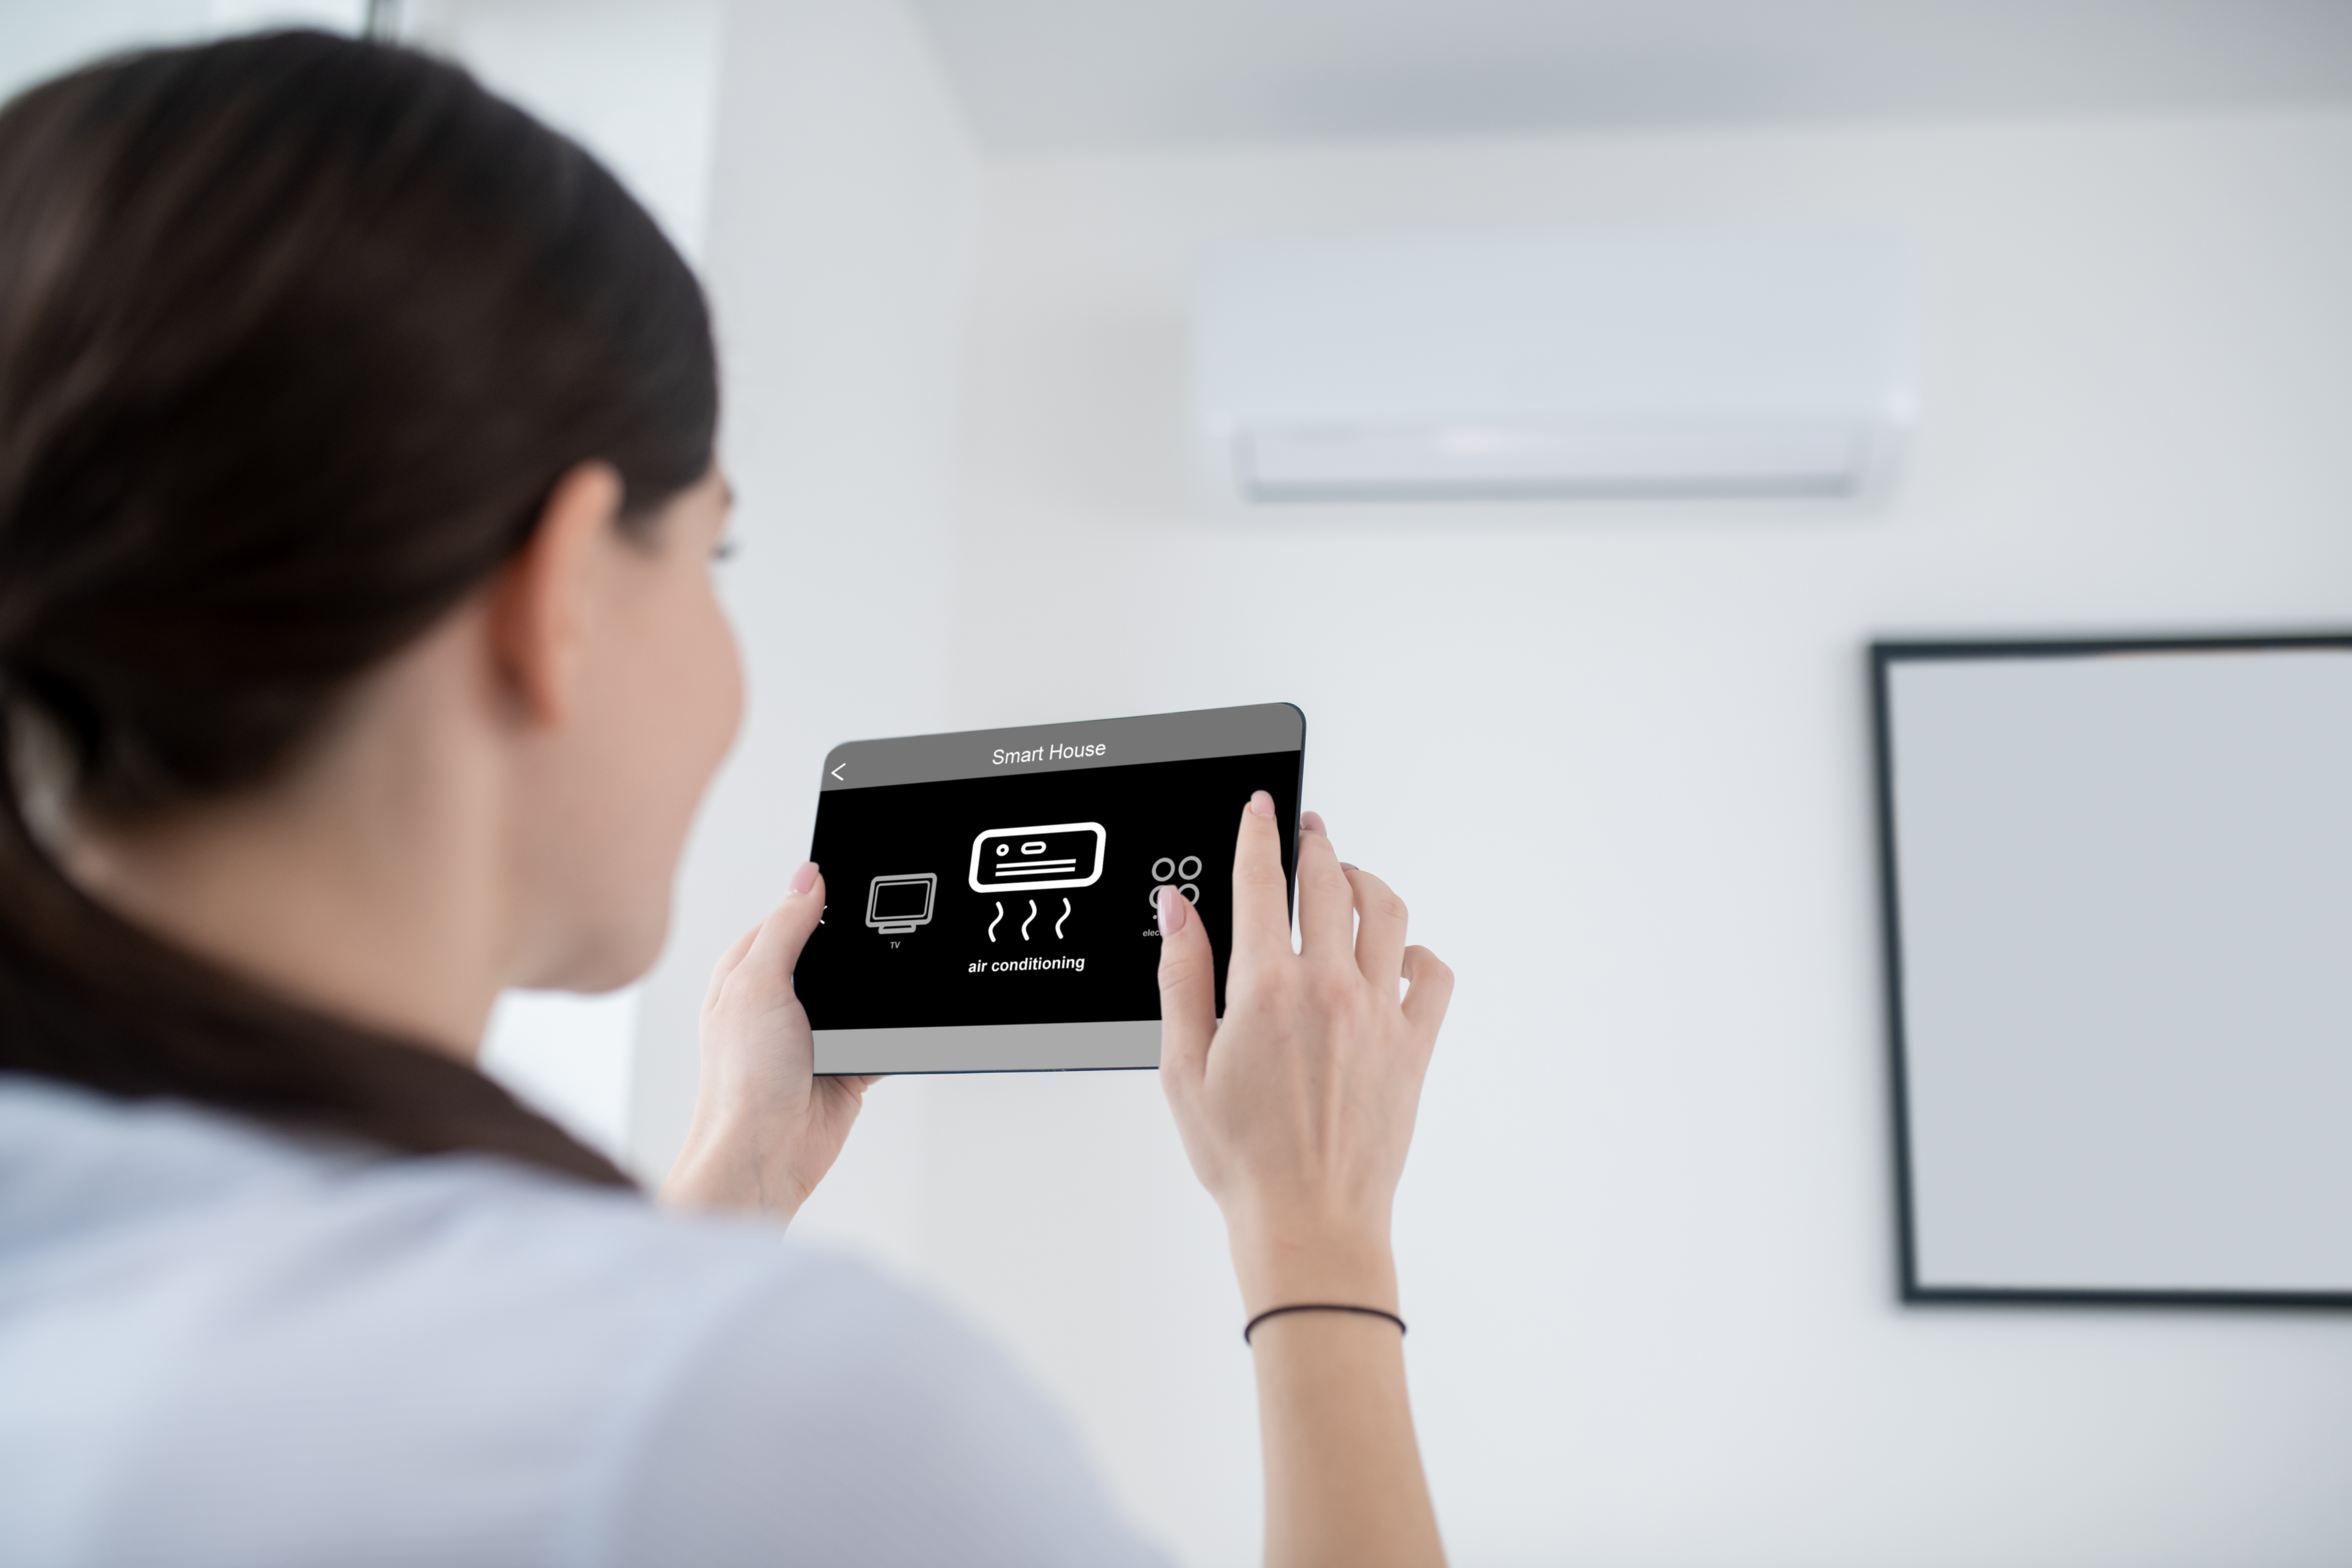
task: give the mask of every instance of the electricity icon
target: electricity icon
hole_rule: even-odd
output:
[[[1151,868],[1154,885],[1147,894],[1149,906],[1157,912],[1160,888],[1171,883],[1180,883],[1179,891],[1197,909],[1202,894],[1197,880],[1203,869],[1203,861],[1198,855],[1189,855],[1180,859],[1163,856],[1155,860]]]

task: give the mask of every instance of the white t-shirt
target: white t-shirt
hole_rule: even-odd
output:
[[[667,1216],[645,1202],[481,1157],[362,1158],[173,1102],[121,1103],[29,1077],[0,1074],[0,1562],[12,1567],[546,1564],[1118,1565],[1160,1562],[1109,1509],[1068,1425],[977,1332],[865,1268],[791,1242],[770,1227]]]

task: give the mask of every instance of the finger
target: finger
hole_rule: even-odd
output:
[[[755,931],[752,944],[735,972],[754,982],[771,985],[781,983],[789,990],[789,980],[803,946],[823,915],[824,908],[824,885],[814,863],[809,863],[796,872],[787,896]]]
[[[1307,959],[1344,964],[1353,950],[1355,899],[1348,876],[1341,868],[1319,816],[1309,812],[1304,819],[1307,829],[1299,837],[1297,860],[1300,951]]]
[[[1418,1034],[1432,1045],[1446,1014],[1454,984],[1454,973],[1427,948],[1416,945],[1406,949],[1402,955],[1402,976],[1409,987],[1402,1002],[1402,1012]]]
[[[1159,972],[1162,1028],[1160,1067],[1165,1086],[1171,1095],[1199,1080],[1204,1072],[1209,1044],[1216,1027],[1213,953],[1197,912],[1176,888],[1163,886],[1160,891],[1161,946]]]
[[[1234,872],[1234,958],[1240,964],[1262,963],[1290,952],[1288,884],[1284,871],[1279,829],[1271,795],[1263,790],[1255,792],[1240,820]]]
[[[1355,938],[1355,961],[1367,982],[1394,982],[1402,975],[1408,915],[1404,901],[1379,878],[1354,867],[1344,867],[1343,870],[1352,887],[1359,924]]]

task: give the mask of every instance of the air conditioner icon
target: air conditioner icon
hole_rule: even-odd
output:
[[[1087,822],[984,830],[973,841],[968,879],[971,889],[978,893],[1085,888],[1093,885],[1102,875],[1107,832],[1101,824]]]

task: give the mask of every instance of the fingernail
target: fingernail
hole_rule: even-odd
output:
[[[1269,793],[1260,790],[1254,793],[1250,799],[1249,809],[1254,815],[1263,818],[1272,818],[1276,814],[1274,802]]]
[[[1344,870],[1352,871],[1360,870],[1359,867],[1352,863],[1344,862],[1340,862],[1340,866]]]
[[[1328,829],[1324,821],[1318,812],[1310,810],[1302,814],[1301,824],[1304,830],[1322,835],[1328,837]]]
[[[1164,937],[1173,934],[1183,928],[1187,916],[1187,907],[1176,888],[1164,886],[1159,889],[1159,924],[1160,934]]]
[[[793,874],[789,884],[790,894],[796,896],[805,894],[813,888],[818,877],[819,868],[815,862],[811,861],[803,864]]]

